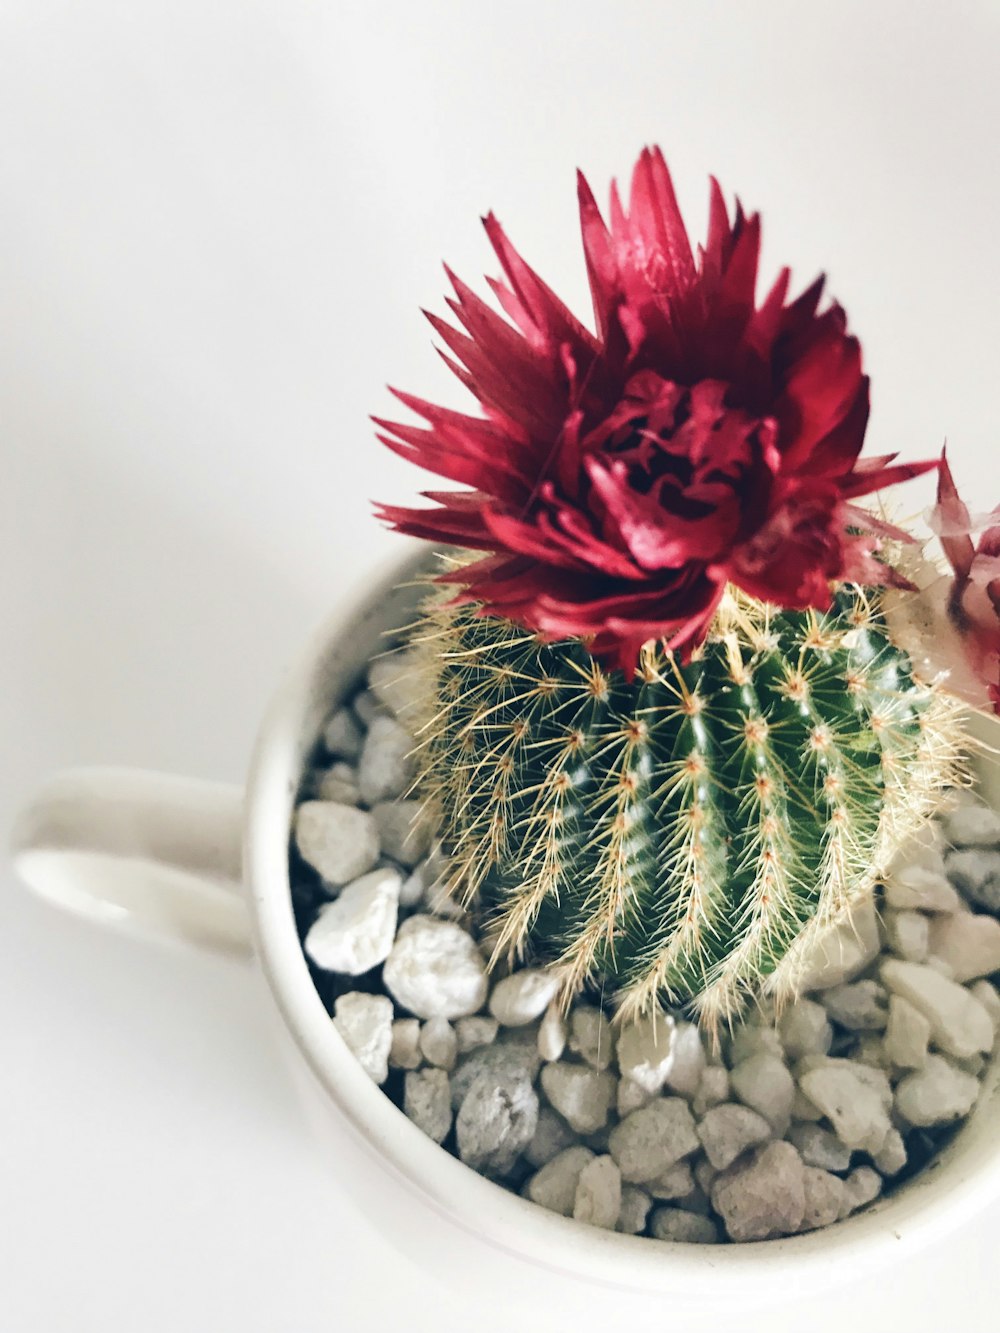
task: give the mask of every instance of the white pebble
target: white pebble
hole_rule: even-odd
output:
[[[498,1023],[494,1018],[485,1016],[469,1016],[457,1019],[455,1026],[458,1052],[464,1054],[477,1048],[489,1045],[495,1040],[498,1032]]]
[[[819,990],[851,980],[864,970],[880,951],[880,938],[873,896],[868,895],[852,906],[849,916],[827,928],[814,938],[804,933],[799,944],[793,946],[780,970],[795,977],[800,991]]]
[[[621,1204],[616,1229],[623,1234],[638,1235],[645,1230],[648,1216],[652,1205],[652,1199],[645,1191],[634,1185],[622,1185]]]
[[[481,1074],[486,1074],[499,1083],[509,1076],[525,1077],[530,1083],[534,1081],[540,1062],[533,1046],[529,1049],[526,1045],[498,1040],[490,1045],[478,1047],[462,1058],[451,1079],[453,1104],[457,1109],[472,1084]]]
[[[422,1062],[420,1047],[420,1024],[418,1019],[398,1019],[393,1022],[392,1027],[390,1052],[388,1057],[390,1067],[411,1070],[417,1069]]]
[[[388,1060],[392,1039],[393,1006],[386,996],[351,991],[335,1000],[334,1026],[348,1047],[352,1051],[367,1074],[379,1085],[388,1077]]]
[[[747,1022],[735,1029],[729,1041],[728,1053],[730,1067],[734,1066],[754,1056],[762,1053],[772,1055],[780,1060],[784,1058],[784,1048],[781,1035],[777,1029],[757,1023]],[[821,1011],[825,1022],[825,1011]],[[806,1001],[808,1005],[814,1002]]]
[[[712,1219],[683,1209],[663,1207],[655,1210],[650,1221],[650,1226],[654,1238],[661,1241],[694,1244],[716,1244],[719,1240],[718,1227]]]
[[[523,1151],[523,1155],[530,1164],[539,1168],[550,1162],[558,1155],[576,1142],[575,1133],[557,1113],[547,1106],[541,1104],[535,1132],[530,1142]]]
[[[349,805],[356,805],[360,798],[355,772],[348,764],[338,763],[317,776],[315,784],[316,797],[322,801],[329,801]]]
[[[695,1095],[692,1101],[692,1110],[696,1117],[701,1117],[711,1108],[727,1101],[730,1095],[729,1071],[722,1065],[708,1065],[703,1072]]]
[[[411,799],[376,803],[371,811],[379,833],[382,853],[406,867],[414,867],[427,855],[431,842],[432,830],[421,801]]]
[[[693,1119],[686,1102],[679,1098],[659,1098],[648,1106],[632,1112],[611,1131],[610,1150],[626,1182],[642,1184],[660,1177],[679,1160],[697,1151],[700,1146]]]
[[[647,1091],[645,1087],[628,1077],[624,1077],[619,1080],[616,1099],[616,1107],[619,1118],[623,1119],[631,1112],[649,1104],[659,1094]]]
[[[799,1230],[806,1231],[826,1226],[836,1221],[841,1214],[845,1199],[845,1185],[841,1179],[827,1171],[813,1166],[805,1166],[803,1170],[804,1210]]]
[[[509,1027],[519,1027],[532,1022],[543,1014],[558,989],[558,980],[552,973],[539,969],[526,968],[515,972],[499,981],[493,988],[489,1001],[489,1010],[501,1025]]]
[[[362,750],[358,767],[359,788],[363,802],[370,806],[401,795],[409,785],[415,771],[414,752],[415,743],[412,737],[395,719],[385,715],[378,715],[372,719]]]
[[[916,909],[936,913],[949,913],[960,909],[960,900],[955,889],[942,872],[920,865],[904,867],[896,874],[887,878],[885,886],[886,903],[891,909],[902,910]]]
[[[873,1158],[874,1165],[883,1176],[895,1176],[907,1163],[907,1152],[904,1140],[898,1129],[891,1128],[881,1149]]]
[[[912,1125],[923,1127],[951,1122],[968,1114],[978,1097],[980,1084],[974,1076],[957,1068],[944,1057],[931,1054],[923,1068],[903,1078],[896,1087],[896,1109]]]
[[[427,707],[429,691],[429,682],[422,663],[420,649],[410,648],[397,650],[373,660],[369,666],[368,677],[369,689],[376,699],[405,725],[417,726]]]
[[[435,1017],[425,1022],[421,1028],[420,1045],[424,1057],[428,1063],[448,1071],[454,1068],[457,1056],[458,1043],[455,1030],[449,1021],[442,1017]]]
[[[851,1031],[879,1031],[885,1028],[887,1020],[887,997],[885,988],[873,980],[867,979],[825,990],[822,994],[822,1002],[832,1020]]]
[[[893,992],[910,1001],[930,1021],[932,1041],[943,1051],[961,1058],[991,1050],[994,1038],[992,1022],[981,1004],[963,987],[941,975],[928,965],[910,963],[888,958],[881,966],[881,978]]]
[[[485,1002],[488,986],[484,962],[471,935],[454,923],[423,915],[414,915],[401,924],[383,970],[383,979],[386,987],[399,1004],[420,1018],[456,1018],[475,1013]]]
[[[451,1129],[452,1115],[450,1091],[448,1075],[444,1069],[434,1068],[406,1073],[404,1081],[404,1112],[425,1134],[437,1143],[441,1143]]]
[[[889,1007],[889,1017],[884,1039],[885,1053],[892,1064],[902,1068],[921,1068],[926,1061],[931,1029],[930,1021],[907,1000],[898,995],[891,995]]]
[[[805,1165],[835,1172],[847,1170],[851,1160],[851,1149],[847,1147],[829,1130],[813,1123],[796,1123],[791,1128],[787,1137],[798,1150]]]
[[[792,1117],[794,1121],[809,1122],[819,1121],[823,1118],[822,1113],[805,1095],[797,1086],[792,1105]]]
[[[596,1157],[584,1166],[578,1179],[573,1208],[573,1218],[579,1222],[604,1229],[613,1230],[618,1220],[621,1207],[622,1183],[618,1168],[611,1157],[605,1155]]]
[[[690,1164],[686,1161],[676,1163],[660,1176],[646,1183],[646,1188],[653,1197],[660,1200],[675,1200],[684,1198],[692,1193],[695,1188],[695,1182]]]
[[[695,1024],[682,1022],[677,1024],[673,1036],[672,1047],[673,1057],[664,1081],[664,1087],[691,1099],[697,1091],[701,1076],[707,1062],[700,1031]]]
[[[304,941],[305,951],[318,968],[353,976],[365,973],[386,959],[395,939],[401,878],[395,869],[383,868],[372,871],[344,888],[339,897],[321,908]]]
[[[365,729],[369,728],[373,720],[378,716],[382,715],[384,711],[378,700],[370,690],[365,689],[359,692],[352,701],[351,708]]]
[[[727,1103],[713,1107],[705,1114],[697,1127],[697,1133],[704,1147],[709,1163],[717,1172],[726,1169],[748,1148],[762,1143],[772,1137],[772,1130],[768,1121],[761,1115],[748,1107],[732,1103]]]
[[[591,1006],[581,1004],[574,1007],[570,1015],[569,1038],[568,1043],[570,1051],[578,1054],[595,1069],[604,1070],[608,1068],[615,1054],[614,1036],[609,1022],[601,1010]]]
[[[970,848],[952,852],[946,860],[947,873],[960,893],[968,900],[993,913],[1000,913],[1000,855],[997,851]]]
[[[805,1212],[804,1165],[790,1142],[778,1141],[759,1148],[749,1162],[739,1161],[718,1176],[713,1183],[711,1195],[713,1207],[722,1217],[731,1240],[750,1241],[794,1233],[801,1226]]]
[[[530,1142],[536,1129],[539,1109],[538,1098],[529,1080],[522,1074],[512,1074],[498,1080],[488,1074],[482,1074],[474,1081],[463,1099],[456,1118],[456,1142],[461,1161],[486,1174],[502,1176],[511,1170],[521,1152]]]
[[[984,979],[977,981],[969,988],[970,992],[984,1008],[991,1018],[995,1032],[1000,1025],[1000,994],[992,983]]]
[[[734,1066],[730,1076],[732,1090],[740,1101],[763,1116],[779,1137],[785,1134],[790,1122],[795,1090],[794,1080],[781,1059],[762,1051]]]
[[[862,1166],[854,1169],[844,1181],[844,1197],[840,1214],[842,1218],[873,1201],[878,1197],[882,1189],[882,1178],[872,1167]]]
[[[378,859],[380,848],[376,823],[369,813],[333,801],[305,801],[296,809],[294,822],[296,844],[302,856],[329,885],[341,886],[355,880],[373,867]]]
[[[823,1005],[807,998],[800,998],[785,1011],[780,1020],[778,1030],[784,1051],[788,1058],[794,1060],[805,1054],[816,1052],[825,1054],[830,1049],[833,1033]],[[772,1052],[778,1055],[782,1052]]]
[[[652,1096],[660,1092],[671,1069],[675,1057],[674,1042],[676,1024],[672,1016],[660,1013],[654,1013],[622,1027],[617,1040],[617,1059],[622,1078]]]
[[[1000,969],[1000,921],[987,915],[962,912],[952,916],[936,918],[929,929],[930,952],[950,965],[954,981],[961,983],[984,977]]]
[[[593,1133],[601,1129],[607,1122],[610,1109],[615,1100],[616,1080],[609,1072],[594,1070],[588,1066],[574,1065],[559,1061],[544,1065],[541,1074],[541,1085],[550,1103],[579,1134]]]
[[[804,1093],[828,1118],[837,1136],[848,1147],[875,1153],[882,1147],[890,1127],[890,1121],[881,1096],[863,1081],[858,1067],[850,1068],[848,1062],[832,1063],[808,1071],[799,1081]]]
[[[538,1035],[538,1048],[541,1058],[547,1062],[552,1062],[560,1059],[565,1049],[568,1035],[567,1024],[560,1005],[556,1000],[549,1004],[539,1026]]]
[[[1000,844],[1000,815],[985,805],[972,801],[962,803],[954,809],[944,822],[944,835],[955,847],[994,847]]]
[[[341,708],[332,715],[325,726],[323,736],[324,746],[331,755],[346,760],[354,760],[360,755],[364,734],[355,717],[348,709]]]
[[[912,910],[886,912],[885,922],[888,944],[893,953],[906,961],[921,962],[925,960],[929,951],[929,919],[925,914]]]
[[[572,1216],[576,1199],[576,1192],[580,1177],[585,1167],[595,1159],[595,1153],[580,1144],[564,1150],[547,1163],[528,1181],[525,1192],[531,1201],[549,1210],[567,1217]]]

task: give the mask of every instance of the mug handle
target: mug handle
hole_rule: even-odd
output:
[[[77,914],[146,937],[179,941],[233,954],[249,955],[252,945],[250,918],[242,886],[242,790],[237,786],[125,768],[76,768],[59,773],[42,785],[17,818],[11,838],[15,872],[41,897]]]

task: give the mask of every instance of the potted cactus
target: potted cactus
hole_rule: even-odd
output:
[[[453,325],[430,315],[449,365],[480,405],[472,415],[397,393],[420,424],[377,420],[384,444],[460,488],[429,492],[430,507],[379,506],[384,521],[437,547],[428,587],[394,670],[378,666],[353,715],[337,713],[327,796],[373,807],[382,863],[319,912],[303,911],[303,934],[314,969],[336,971],[345,932],[364,935],[363,958],[328,995],[343,1034],[419,1125],[494,1179],[584,1221],[676,1240],[758,1239],[831,1223],[867,1201],[912,1158],[917,1130],[952,1125],[970,1109],[993,1031],[987,962],[937,978],[975,1008],[964,1066],[936,1024],[927,945],[898,945],[896,971],[877,971],[887,941],[873,934],[836,1005],[804,999],[818,947],[862,913],[910,845],[921,872],[945,881],[941,836],[930,823],[945,799],[969,785],[965,708],[1000,699],[996,528],[972,543],[977,523],[959,500],[946,462],[861,457],[870,399],[859,346],[839,305],[822,306],[822,278],[792,299],[787,268],[758,301],[759,216],[729,211],[713,180],[707,241],[693,253],[661,152],[642,152],[625,202],[613,187],[606,223],[583,176],[578,179],[583,242],[593,301],[593,330],[578,320],[516,252],[492,214],[484,222],[504,277],[490,283],[502,314],[451,273]],[[946,578],[912,536],[860,501],[937,467],[939,492],[931,520],[954,572]],[[426,1009],[399,985],[401,940],[432,974],[457,958],[467,999]],[[394,711],[399,779],[365,789],[376,716]],[[871,1124],[847,1129],[814,1073],[819,1064],[863,1090]],[[921,1121],[916,1093],[901,1104],[896,1092],[925,1062],[951,1089],[942,1119]],[[413,946],[414,912],[442,918],[469,943]],[[777,1201],[761,1221],[732,1199],[741,1173]],[[904,1020],[923,1035],[924,1056],[897,1063]],[[572,1179],[548,1190],[537,1181],[560,1161]],[[638,1158],[654,1130],[673,1147]],[[477,1096],[488,1123],[469,1128]],[[568,1057],[566,1079],[545,1074]]]

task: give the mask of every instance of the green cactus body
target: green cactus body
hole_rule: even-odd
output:
[[[961,731],[954,701],[913,677],[908,657],[894,645],[872,593],[846,587],[827,614],[782,612],[728,594],[708,640],[688,665],[655,647],[645,649],[635,681],[604,671],[578,641],[544,644],[514,625],[433,599],[418,638],[425,646],[434,704],[423,734],[423,783],[459,888],[491,924],[499,951],[545,960],[560,972],[567,997],[587,983],[596,984],[629,1017],[662,1005],[690,1007],[711,1028],[725,1023],[766,986],[780,1001],[795,992],[796,966],[812,935],[842,916],[873,884],[895,846],[933,811],[945,787],[961,779]]]

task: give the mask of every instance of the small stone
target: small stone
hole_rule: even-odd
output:
[[[646,1184],[646,1188],[654,1198],[662,1200],[673,1200],[685,1198],[695,1189],[695,1181],[688,1161],[677,1162],[660,1176]]]
[[[620,1029],[617,1045],[618,1066],[623,1079],[649,1095],[656,1095],[661,1091],[675,1059],[674,1041],[676,1026],[673,1016],[655,1013],[628,1024]]]
[[[525,1078],[530,1082],[534,1082],[540,1063],[536,1050],[525,1045],[498,1040],[490,1045],[477,1048],[462,1058],[451,1079],[454,1106],[458,1107],[474,1081],[482,1074],[487,1074],[497,1082],[515,1076]]]
[[[932,953],[950,965],[955,982],[962,983],[984,977],[1000,969],[1000,922],[992,916],[962,912],[952,916],[936,918],[930,928],[930,948]]]
[[[834,1066],[833,1062],[804,1074],[800,1080],[802,1090],[830,1121],[837,1136],[848,1147],[875,1153],[880,1150],[890,1127],[889,1118],[880,1094],[863,1082],[858,1072],[861,1066],[850,1068],[847,1061]]]
[[[485,1016],[467,1016],[457,1020],[455,1027],[458,1053],[465,1054],[477,1048],[489,1045],[495,1040],[498,1032],[498,1023],[494,1018]]]
[[[432,831],[424,813],[423,803],[418,800],[396,800],[377,803],[372,810],[378,830],[383,854],[407,867],[415,867],[427,854],[430,847]]]
[[[414,915],[401,924],[383,970],[384,985],[401,1006],[421,1018],[442,1017],[452,1019],[475,1013],[485,1002],[488,986],[484,962],[471,935],[454,923],[423,915]]]
[[[991,982],[984,980],[978,980],[969,988],[970,992],[984,1008],[991,1018],[995,1032],[1000,1026],[1000,994]]]
[[[406,1073],[404,1081],[404,1112],[425,1134],[439,1144],[445,1139],[451,1127],[452,1119],[451,1099],[448,1075],[444,1069],[434,1068]]]
[[[953,970],[950,964],[938,957],[931,954],[926,960],[926,966],[949,980],[954,980]]]
[[[315,782],[315,794],[320,801],[331,801],[352,806],[357,804],[360,798],[355,771],[346,763],[338,763],[317,775]]]
[[[523,1155],[528,1162],[537,1168],[544,1166],[576,1141],[575,1135],[566,1122],[549,1107],[542,1104],[539,1110],[537,1126],[531,1141],[524,1150]]]
[[[1000,816],[993,810],[979,802],[967,801],[957,806],[944,821],[944,836],[954,847],[995,847],[1000,845]]]
[[[943,873],[919,864],[906,867],[893,876],[887,878],[885,886],[885,897],[888,907],[897,910],[919,910],[935,913],[949,913],[960,909],[960,900],[955,889]]]
[[[792,1119],[797,1122],[814,1122],[823,1119],[823,1114],[805,1095],[797,1086],[792,1105]]]
[[[805,1166],[803,1170],[804,1211],[799,1230],[807,1231],[833,1224],[840,1215],[845,1201],[845,1184],[839,1177],[814,1166]]]
[[[515,972],[499,981],[493,988],[489,1002],[490,1011],[500,1024],[509,1027],[519,1027],[532,1022],[543,1014],[558,989],[558,980],[552,973],[539,969],[528,968]]]
[[[354,760],[360,755],[364,734],[354,715],[345,708],[340,708],[332,715],[326,724],[323,734],[323,743],[328,753],[338,758],[346,760]]]
[[[328,885],[339,886],[352,882],[372,868],[378,859],[380,848],[376,823],[369,813],[333,801],[305,801],[296,809],[294,822],[296,846],[303,857]]]
[[[388,1077],[388,1060],[392,1039],[393,1006],[386,996],[351,991],[335,1000],[334,1026],[367,1074],[379,1085]]]
[[[896,1087],[896,1109],[912,1125],[920,1127],[949,1123],[967,1115],[974,1105],[979,1093],[980,1085],[976,1077],[958,1068],[944,1057],[931,1054],[923,1068],[903,1078]]]
[[[930,1021],[907,1000],[898,995],[891,995],[889,1005],[889,1017],[883,1043],[886,1055],[893,1065],[903,1068],[921,1068],[926,1061],[931,1029]]]
[[[784,1051],[788,1058],[794,1060],[805,1054],[817,1052],[824,1054],[830,1050],[833,1033],[823,1005],[811,1000],[803,998],[798,1000],[787,1009],[780,1020],[778,1030]]]
[[[521,1152],[531,1141],[536,1129],[539,1109],[538,1098],[529,1080],[522,1074],[510,1073],[498,1079],[484,1073],[474,1080],[463,1100],[456,1119],[456,1142],[460,1159],[473,1168],[486,1174],[503,1176],[512,1168]]]
[[[822,993],[822,1002],[832,1020],[851,1031],[879,1031],[885,1028],[887,1020],[887,995],[884,987],[873,980],[867,979],[826,990]]]
[[[574,1007],[570,1015],[568,1047],[571,1051],[579,1055],[592,1067],[599,1070],[606,1070],[613,1060],[615,1052],[615,1041],[611,1026],[601,1009],[581,1004]]]
[[[842,1218],[863,1207],[878,1197],[882,1188],[882,1180],[877,1171],[868,1166],[861,1166],[854,1169],[843,1182],[844,1193],[840,1216]]]
[[[896,956],[907,961],[920,962],[925,960],[929,951],[929,921],[927,916],[921,912],[910,910],[887,912],[885,922],[889,947]]]
[[[422,1053],[429,1064],[449,1071],[454,1068],[457,1056],[457,1036],[454,1028],[446,1018],[436,1017],[424,1023],[421,1030],[420,1043]]]
[[[946,858],[946,867],[948,875],[958,891],[969,901],[993,913],[1000,913],[1000,852],[975,848],[954,851]]]
[[[758,1054],[769,1054],[780,1060],[784,1059],[784,1046],[779,1031],[774,1028],[752,1023],[746,1023],[735,1030],[729,1042],[729,1064],[734,1066]],[[826,1021],[825,1010],[822,1018]]]
[[[420,1046],[420,1022],[415,1019],[398,1019],[392,1023],[390,1052],[388,1058],[390,1067],[411,1070],[418,1069],[422,1061]]]
[[[405,725],[416,726],[426,708],[428,692],[427,677],[421,666],[419,649],[400,649],[374,659],[369,666],[368,683],[370,691],[380,703]]]
[[[782,1060],[765,1052],[761,1052],[735,1066],[731,1072],[730,1079],[734,1094],[745,1105],[758,1112],[768,1121],[777,1136],[783,1136],[790,1122],[796,1084]]]
[[[444,878],[439,878],[427,886],[425,893],[425,900],[429,911],[438,917],[457,922],[467,922],[468,912],[464,903],[462,894],[456,886]],[[488,962],[492,951],[481,946],[480,950]],[[493,969],[494,975],[503,975],[503,970],[496,966]]]
[[[559,1003],[553,1000],[546,1010],[538,1029],[538,1050],[543,1061],[550,1062],[559,1060],[565,1049],[568,1036],[568,1028]]]
[[[610,1156],[603,1155],[596,1157],[584,1166],[578,1178],[572,1214],[575,1220],[593,1226],[610,1230],[615,1229],[621,1209],[622,1183],[618,1168]]]
[[[891,1067],[892,1061],[886,1054],[881,1033],[864,1033],[856,1040],[856,1044],[852,1049],[852,1058],[865,1065],[885,1069]]]
[[[382,715],[384,711],[378,700],[371,691],[366,689],[359,692],[352,701],[351,708],[364,729],[368,729],[375,717]]]
[[[695,1161],[693,1172],[697,1188],[706,1195],[710,1194],[711,1186],[719,1172],[704,1156]]]
[[[992,1022],[981,1004],[966,989],[925,965],[887,959],[881,966],[881,978],[893,992],[903,996],[929,1020],[931,1027],[931,1040],[943,1051],[961,1058],[991,1050],[994,1038]]]
[[[661,1176],[679,1160],[697,1151],[700,1146],[693,1119],[686,1102],[679,1098],[659,1098],[649,1105],[632,1112],[613,1129],[610,1140],[610,1150],[621,1171],[623,1180],[641,1184]]]
[[[536,1204],[566,1217],[572,1216],[576,1199],[576,1192],[580,1177],[585,1167],[595,1159],[595,1154],[584,1146],[572,1146],[561,1152],[539,1170],[527,1183],[526,1196]]]
[[[427,884],[424,868],[428,863],[424,861],[419,864],[403,881],[400,892],[400,908],[407,910],[415,908],[424,900]]]
[[[339,897],[321,908],[304,941],[305,952],[319,969],[352,976],[361,975],[381,963],[388,957],[396,932],[398,901],[401,878],[396,870],[384,868],[372,871],[344,888]]]
[[[844,1171],[849,1168],[852,1154],[851,1149],[847,1147],[830,1131],[816,1124],[810,1123],[797,1123],[792,1126],[788,1135],[789,1140],[798,1150],[803,1161],[807,1166],[835,1172]]]
[[[716,1223],[710,1218],[678,1208],[661,1207],[656,1209],[652,1216],[650,1224],[653,1236],[660,1241],[701,1244],[718,1244],[719,1235]]]
[[[597,1071],[588,1066],[574,1065],[560,1061],[546,1064],[541,1070],[541,1085],[550,1103],[579,1134],[595,1133],[605,1125],[616,1094],[616,1079],[608,1071]]]
[[[616,1107],[619,1118],[623,1119],[633,1111],[650,1104],[658,1094],[649,1092],[640,1084],[629,1078],[621,1078],[618,1083],[616,1103]]]
[[[801,1226],[805,1213],[805,1189],[803,1164],[791,1143],[777,1141],[758,1149],[749,1162],[739,1161],[718,1176],[713,1184],[711,1195],[713,1207],[722,1216],[730,1239],[737,1241],[750,1241],[794,1233]]]
[[[730,1083],[728,1070],[724,1066],[710,1065],[703,1071],[697,1091],[692,1101],[692,1109],[695,1117],[703,1117],[709,1109],[727,1101],[730,1095]]]
[[[373,718],[363,745],[358,767],[359,788],[362,799],[369,807],[401,795],[408,786],[414,775],[414,753],[415,743],[412,737],[394,718],[381,714]]]
[[[648,1216],[652,1205],[652,1198],[639,1187],[631,1185],[623,1185],[621,1192],[621,1204],[616,1229],[623,1234],[639,1235],[645,1230]]]
[[[673,1058],[664,1081],[664,1087],[687,1098],[692,1098],[696,1092],[707,1061],[699,1029],[695,1024],[682,1022],[676,1025],[672,1044]]]
[[[892,1176],[897,1174],[906,1164],[908,1157],[905,1143],[898,1129],[891,1128],[881,1149],[873,1158],[874,1165],[883,1176]]]
[[[708,1111],[697,1126],[697,1133],[704,1147],[707,1158],[713,1168],[719,1172],[728,1167],[748,1148],[764,1142],[773,1136],[771,1125],[762,1115],[746,1106],[727,1103],[716,1106]]]
[[[853,905],[848,916],[827,928],[814,938],[804,934],[801,943],[792,946],[782,967],[796,978],[800,991],[821,990],[851,980],[863,971],[878,955],[881,945],[873,895],[866,895],[861,901]]]

